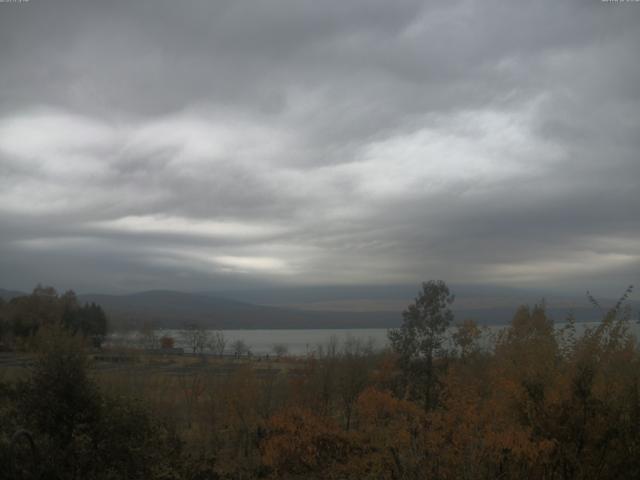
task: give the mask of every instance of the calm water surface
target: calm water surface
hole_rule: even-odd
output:
[[[231,353],[231,344],[238,340],[242,340],[254,355],[260,355],[273,354],[274,345],[284,345],[290,355],[306,355],[314,352],[321,346],[327,346],[333,337],[338,343],[338,348],[350,339],[356,339],[362,342],[371,342],[375,350],[381,350],[388,346],[387,329],[372,328],[368,329],[276,329],[254,330],[222,330],[227,342],[227,353]],[[163,330],[156,332],[157,336],[167,335],[174,338],[176,347],[186,347],[181,330]],[[495,337],[505,326],[487,326],[482,342],[485,346],[489,346]],[[113,335],[110,340],[116,343],[136,344],[140,339],[140,335],[136,333],[125,336],[121,335]],[[585,322],[576,324],[577,335],[581,334],[585,328],[596,326],[599,322]],[[640,327],[637,323],[633,323],[629,326],[636,336],[640,336]],[[556,329],[562,328],[565,324],[556,322]]]

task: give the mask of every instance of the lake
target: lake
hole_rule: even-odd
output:
[[[275,345],[284,345],[290,355],[307,355],[317,350],[319,345],[326,346],[334,336],[339,346],[349,339],[356,339],[363,342],[371,342],[374,349],[381,350],[388,346],[387,329],[375,328],[365,328],[363,329],[276,329],[254,330],[223,330],[224,337],[227,341],[227,353],[231,353],[231,344],[236,341],[242,340],[254,355],[262,355],[273,354]],[[124,335],[111,335],[109,339],[110,343],[132,345],[139,344],[141,338],[139,333]],[[166,335],[174,338],[176,347],[182,347],[188,352],[189,350],[183,340],[182,330],[161,330],[154,333],[158,337]],[[503,329],[505,325],[488,326],[482,342],[485,346],[489,346],[499,331]],[[578,335],[586,328],[596,326],[600,322],[583,322],[575,324]],[[640,326],[635,322],[630,324],[630,328],[636,336],[640,336]],[[560,329],[566,324],[558,321],[555,328]]]

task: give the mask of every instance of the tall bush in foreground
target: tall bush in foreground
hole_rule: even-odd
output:
[[[178,478],[175,472],[179,451],[179,442],[167,426],[153,417],[145,407],[133,400],[106,396],[102,394],[88,373],[88,362],[82,341],[59,327],[40,328],[36,340],[38,353],[29,378],[18,384],[15,389],[16,424],[30,432],[35,442],[38,467],[41,478],[62,479],[139,479]]]

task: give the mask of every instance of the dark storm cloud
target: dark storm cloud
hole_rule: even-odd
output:
[[[79,289],[205,288],[262,283],[408,283],[439,276],[453,281],[607,289],[637,281],[640,264],[639,229],[640,66],[637,60],[639,5],[597,2],[402,2],[364,1],[77,2],[33,1],[0,5],[0,285],[25,288],[39,280]]]

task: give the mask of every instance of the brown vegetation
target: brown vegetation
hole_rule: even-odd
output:
[[[17,427],[31,429],[38,449],[53,449],[68,473],[77,460],[85,473],[67,478],[122,478],[247,479],[251,478],[296,479],[587,479],[640,478],[640,355],[636,340],[629,332],[630,313],[621,301],[593,328],[578,336],[571,320],[564,329],[555,329],[543,306],[521,307],[490,349],[480,348],[481,330],[471,322],[460,323],[453,336],[454,347],[446,350],[437,337],[425,346],[435,353],[427,376],[415,368],[425,357],[407,357],[403,351],[372,352],[368,345],[353,339],[342,345],[333,342],[314,356],[303,359],[277,358],[267,361],[213,358],[204,363],[201,357],[143,356],[131,365],[113,365],[94,361],[85,380],[82,354],[72,357],[69,381],[51,383],[57,374],[52,362],[37,365],[29,382],[16,390],[8,382],[1,388],[10,393],[0,407],[2,425],[0,449],[10,456],[9,437]],[[65,398],[88,401],[89,409],[83,407],[59,428],[47,407]],[[80,461],[94,450],[91,441],[99,442],[98,461],[106,461],[114,476],[107,477]],[[128,411],[147,433],[122,445]],[[444,318],[436,308],[422,319]],[[56,441],[71,445],[64,450],[54,449]],[[113,460],[108,457],[108,448],[116,448]],[[114,421],[113,438],[107,421]],[[35,393],[46,387],[46,397]]]

